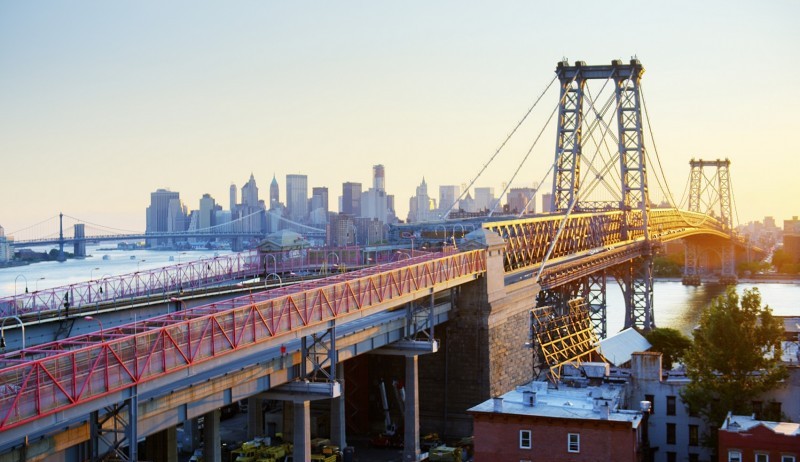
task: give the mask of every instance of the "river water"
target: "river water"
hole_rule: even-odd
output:
[[[65,262],[45,262],[16,267],[0,269],[0,298],[24,291],[26,286],[31,291],[71,284],[104,277],[158,268],[169,265],[231,253],[223,250],[161,251],[141,250],[127,251],[110,249],[114,244],[105,243],[99,246],[87,246],[88,258],[69,260]],[[688,335],[699,322],[700,312],[712,299],[725,291],[724,285],[683,286],[679,281],[667,281],[657,280],[654,285],[655,322],[658,327],[672,327]],[[766,283],[760,282],[756,284],[740,283],[736,290],[741,293],[746,288],[757,287],[761,293],[763,302],[771,307],[775,315],[800,315],[800,283],[794,282]],[[609,335],[622,329],[624,322],[624,304],[621,291],[614,279],[609,279],[607,285],[607,328]]]

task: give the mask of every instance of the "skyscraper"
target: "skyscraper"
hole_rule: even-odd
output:
[[[383,164],[373,165],[373,188],[377,191],[385,191],[385,172]]]
[[[317,224],[325,224],[328,220],[328,187],[314,187],[312,190],[311,204],[310,208],[311,222]]]
[[[550,193],[543,193],[541,197],[542,205],[542,213],[549,213],[553,211],[553,195]]]
[[[233,215],[237,207],[237,190],[236,186],[233,182],[230,186],[229,197],[229,209]]]
[[[255,181],[253,174],[252,173],[248,181],[242,188],[242,205],[245,207],[258,207],[258,188]]]
[[[457,200],[461,193],[460,185],[441,185],[439,188],[439,213],[443,219],[449,210],[458,211],[459,207]]]
[[[146,210],[146,234],[164,232],[169,231],[168,217],[169,205],[171,200],[175,199],[179,200],[179,193],[169,191],[165,189],[159,189],[151,194],[151,204]],[[166,245],[168,239],[162,238],[160,239],[147,239],[146,242],[148,246]]]
[[[341,213],[343,213],[355,217],[360,216],[361,208],[361,191],[362,187],[361,183],[347,182],[343,184],[342,206]]]
[[[534,199],[535,195],[535,189],[527,187],[523,187],[521,188],[511,188],[507,195],[508,208],[510,213],[521,214],[535,213],[535,203]]]
[[[212,227],[215,223],[214,217],[216,205],[215,200],[207,193],[202,196],[199,202],[198,229],[206,229]]]
[[[294,221],[302,221],[306,219],[308,215],[308,196],[307,175],[289,174],[286,177],[286,192],[287,208],[290,219]]]
[[[494,194],[494,188],[490,187],[475,187],[475,208],[479,211],[490,209],[494,206],[495,199]]]
[[[276,207],[280,202],[279,186],[277,181],[275,175],[273,175],[273,179],[270,185],[270,201],[269,208],[272,209]]]
[[[429,221],[432,217],[431,211],[435,206],[435,200],[432,200],[428,195],[427,188],[427,184],[423,176],[421,184],[416,189],[416,195],[409,199],[409,213],[407,219],[408,222],[418,222]]]

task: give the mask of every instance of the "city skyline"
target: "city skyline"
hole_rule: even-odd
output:
[[[790,166],[795,160],[781,137],[796,132],[800,124],[791,110],[800,100],[796,92],[783,92],[783,72],[794,70],[800,34],[791,22],[800,6],[786,1],[765,5],[713,2],[646,6],[633,3],[623,19],[608,7],[580,3],[569,38],[562,35],[564,11],[552,5],[458,3],[391,5],[297,5],[251,4],[235,7],[206,4],[148,4],[88,2],[79,4],[53,3],[47,9],[23,3],[0,5],[0,150],[3,154],[0,223],[8,234],[62,212],[102,224],[127,229],[144,229],[148,194],[162,187],[179,192],[191,209],[205,192],[226,205],[231,181],[239,186],[253,172],[263,194],[273,174],[301,173],[308,176],[308,187],[329,187],[332,205],[345,181],[370,186],[372,165],[386,166],[386,190],[395,196],[397,217],[406,218],[410,198],[424,175],[431,197],[438,197],[438,186],[468,184],[549,81],[559,59],[600,64],[637,55],[646,69],[643,83],[661,162],[673,193],[679,196],[688,178],[690,158],[729,158],[739,224],[773,215],[779,222],[800,213],[792,199],[800,194]],[[498,157],[498,165],[474,185],[493,188],[498,196],[540,126],[534,126],[521,144]],[[550,129],[514,184],[524,186],[540,181],[553,159],[556,132]],[[629,33],[612,33],[611,20],[624,21]],[[542,103],[546,113],[555,105],[557,96],[551,91]],[[763,72],[766,65],[779,66],[780,72]]]

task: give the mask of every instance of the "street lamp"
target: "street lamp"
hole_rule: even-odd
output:
[[[25,326],[19,317],[15,316],[9,316],[4,318],[0,324],[0,349],[5,353],[6,344],[4,336],[4,330],[5,322],[9,319],[14,319],[20,323],[21,329],[21,338],[22,350],[26,349],[25,342]]]
[[[43,276],[35,280],[35,291],[33,292],[38,292],[38,281],[43,280],[46,278]]]
[[[101,321],[100,320],[100,319],[95,318],[92,316],[85,316],[84,319],[90,321],[95,321],[99,324],[100,330],[101,343],[102,342],[104,342],[103,326]]]
[[[269,273],[265,278],[265,283],[264,281],[265,289],[267,289],[267,283],[270,277],[273,276],[278,279],[279,283],[279,287],[282,287],[282,280],[280,276],[276,273]]]
[[[15,279],[14,284],[15,297],[16,297],[17,291],[17,281],[21,276],[25,281],[25,293],[28,293],[28,282],[26,276],[23,274],[18,274]]]
[[[182,252],[178,254],[178,262],[180,265],[181,261],[181,255],[185,255],[186,253],[187,252]]]
[[[100,268],[99,267],[95,267],[90,270],[90,281],[94,280],[93,279],[93,271],[96,270],[100,270]]]
[[[142,259],[137,262],[137,272],[141,271],[140,270],[140,265],[142,262],[146,262],[146,259]]]
[[[186,312],[187,308],[186,301],[182,299],[180,299],[176,297],[170,297],[170,301],[178,304],[178,310],[183,311],[183,318],[186,319]],[[168,312],[169,310],[169,306],[168,308]]]

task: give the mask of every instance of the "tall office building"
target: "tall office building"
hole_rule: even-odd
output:
[[[4,262],[12,260],[14,255],[13,248],[13,237],[6,237],[4,230],[2,226],[0,226],[0,262]]]
[[[315,224],[327,224],[329,207],[328,202],[328,187],[312,187],[312,193],[310,209],[311,222]]]
[[[275,175],[273,175],[273,179],[270,185],[270,204],[269,208],[272,209],[276,207],[280,202],[279,186],[277,181]]]
[[[286,204],[289,218],[294,221],[302,221],[306,219],[308,215],[308,188],[306,175],[292,174],[286,175]]]
[[[441,185],[439,188],[439,213],[442,218],[451,210],[456,212],[460,209],[457,200],[461,193],[460,185]]]
[[[361,183],[347,182],[343,184],[342,206],[340,212],[355,217],[360,216],[361,208],[361,193],[362,187]]]
[[[534,202],[535,191],[533,188],[524,187],[520,188],[511,188],[507,194],[507,203],[509,212],[515,214],[530,214],[535,213],[535,200]]]
[[[474,191],[475,191],[475,208],[479,211],[490,210],[494,205],[495,201],[494,192],[494,188],[490,187],[476,187]]]
[[[259,200],[258,197],[258,188],[255,181],[253,174],[252,173],[248,181],[241,189],[241,201],[242,206],[247,207],[257,208]]]
[[[549,213],[553,211],[553,197],[552,193],[543,193],[541,197],[542,207],[542,213]]]
[[[373,165],[373,188],[378,191],[385,191],[385,172],[383,164]]]
[[[410,198],[409,205],[409,212],[407,219],[408,223],[429,221],[434,218],[432,212],[436,207],[435,199],[431,199],[428,195],[427,188],[427,184],[423,176],[421,184],[416,189],[416,195]]]
[[[179,200],[179,193],[169,191],[165,189],[159,189],[151,194],[151,202],[146,211],[146,234],[164,232],[169,231],[169,225],[168,214],[170,201],[174,199]],[[146,245],[151,246],[166,245],[168,240],[165,238],[157,239],[146,239]]]
[[[215,200],[207,193],[202,196],[199,202],[198,229],[206,229],[214,226],[215,222],[214,218],[216,206]]]

